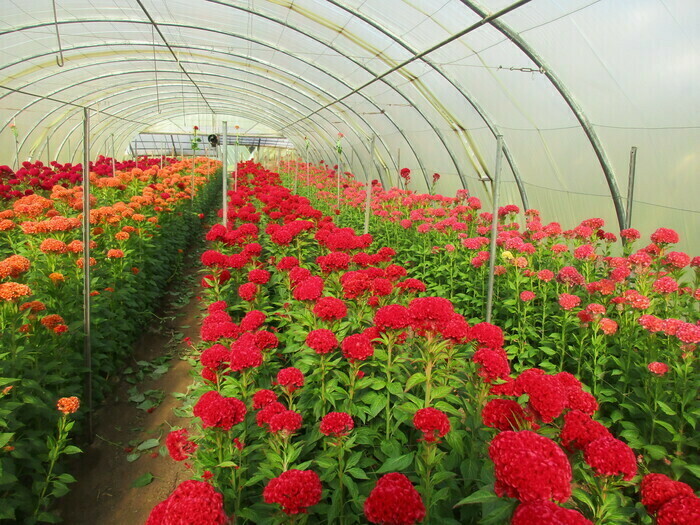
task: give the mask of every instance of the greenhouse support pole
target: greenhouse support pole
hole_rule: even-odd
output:
[[[629,171],[628,188],[625,227],[627,228],[631,228],[632,220],[632,216],[633,200],[635,180],[636,170],[636,160],[637,148],[636,146],[632,146],[630,153]]]
[[[337,204],[338,210],[340,207],[340,189],[341,183],[340,184],[341,161],[341,152],[337,150],[336,164],[336,168],[337,190]]]
[[[398,171],[397,176],[397,187],[400,187],[401,175],[400,177],[401,165],[401,152],[400,147],[397,152],[397,167]],[[393,182],[394,181],[390,180],[390,183],[393,187]]]
[[[85,391],[82,399],[87,408],[87,416],[88,424],[87,429],[89,441],[93,438],[92,399],[92,367],[91,344],[91,329],[90,260],[90,168],[89,164],[90,158],[90,143],[89,139],[90,131],[89,110],[85,107],[83,113],[84,118],[83,131],[84,136],[83,143],[83,243],[83,282],[84,334],[84,361],[87,374],[85,381]]]
[[[52,160],[50,156],[50,141],[48,135],[46,141],[47,159],[47,165],[50,165],[51,160]]]
[[[111,154],[112,160],[112,176],[116,178],[116,168],[115,153],[115,149],[114,134],[111,134],[112,156]]]
[[[227,121],[222,121],[223,128],[222,133],[222,202],[222,223],[225,228],[227,226],[228,208],[228,173],[227,164],[228,160],[227,155],[227,146],[228,136]]]
[[[494,275],[495,268],[498,227],[499,190],[503,148],[503,139],[502,135],[497,135],[497,148],[494,175],[492,181],[493,209],[489,255],[489,268],[486,312],[486,322],[491,322],[493,301]]]
[[[239,152],[239,134],[236,129],[236,141],[234,149],[234,159],[235,163],[234,170],[234,192],[237,192],[238,178],[238,174]]]
[[[366,234],[369,232],[370,210],[371,205],[372,185],[372,177],[374,169],[375,164],[374,159],[374,150],[376,135],[373,134],[371,140],[370,152],[371,156],[370,161],[370,171],[368,174],[367,181],[365,209],[364,234]]]

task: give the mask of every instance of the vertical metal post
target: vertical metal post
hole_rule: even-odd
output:
[[[500,176],[502,161],[503,143],[503,139],[502,135],[497,135],[497,145],[496,160],[494,174],[492,181],[493,209],[489,255],[489,269],[486,310],[486,322],[491,322],[493,301],[494,276],[496,256],[496,242],[498,234],[498,218],[499,200]]]
[[[238,133],[239,126],[236,126],[236,141],[234,149],[235,170],[234,173],[234,191],[237,191],[238,177],[239,150],[239,131]]]
[[[306,175],[307,189],[309,189],[310,183],[310,158],[309,151],[310,143],[309,139],[305,136],[305,153],[306,171]]]
[[[634,189],[636,169],[636,161],[637,147],[633,145],[630,152],[628,187],[627,201],[626,218],[625,225],[626,223],[626,228],[631,228]]]
[[[223,128],[222,133],[222,191],[223,195],[222,198],[223,202],[222,207],[222,224],[226,227],[227,225],[228,209],[228,157],[227,152],[228,136],[227,121],[222,121]]]
[[[374,172],[375,163],[374,158],[374,149],[376,136],[373,134],[371,139],[370,152],[370,169],[368,174],[367,181],[365,209],[364,234],[368,234],[369,230],[370,212],[372,191],[373,186],[372,181],[372,176]]]
[[[47,165],[49,165],[52,159],[51,160],[50,145],[50,140],[48,136],[47,135],[46,141],[47,161]]]
[[[336,157],[336,164],[337,192],[337,207],[340,208],[340,190],[341,182],[340,184],[341,162],[341,152],[336,149],[337,156]]]
[[[399,147],[397,155],[397,164],[398,168],[397,177],[397,182],[396,186],[400,188],[401,186],[401,178],[400,174],[401,168],[401,151]],[[393,185],[392,181],[389,182]]]
[[[115,153],[115,149],[114,134],[111,134],[112,156],[111,154],[112,160],[112,176],[116,178],[116,168]]]
[[[91,318],[90,273],[90,164],[90,131],[89,110],[84,107],[83,140],[83,238],[83,300],[84,316],[83,320],[84,326],[84,360],[87,373],[85,384],[84,401],[88,409],[88,436],[91,441],[93,434],[92,405],[92,368],[91,345]]]

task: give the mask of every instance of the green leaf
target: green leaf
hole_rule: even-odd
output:
[[[139,477],[130,485],[134,488],[138,488],[146,486],[150,484],[154,480],[154,476],[150,472],[146,472],[146,473]]]
[[[493,491],[492,489],[480,489],[475,492],[459,501],[455,506],[456,507],[461,506],[466,504],[470,504],[489,503],[494,502],[500,499]]]
[[[347,470],[346,473],[356,479],[359,479],[364,480],[369,479],[368,477],[363,470],[357,467],[354,467]]]
[[[0,447],[3,447],[7,444],[14,434],[15,433],[0,433]]]
[[[419,372],[412,375],[407,381],[405,386],[404,391],[407,392],[412,388],[417,385],[426,381],[426,377],[424,373]]]
[[[76,446],[70,445],[63,450],[63,453],[68,455],[77,454],[82,452],[82,450]]]
[[[141,443],[137,448],[138,451],[142,451],[157,447],[159,444],[159,440],[154,438],[151,438]]]
[[[666,450],[664,447],[657,445],[645,445],[644,448],[652,459],[659,460],[664,458],[667,454]]]
[[[232,461],[225,461],[223,462],[218,464],[217,467],[224,468],[229,468],[237,466],[235,465],[237,464]]]
[[[126,458],[128,462],[132,462],[137,460],[138,458],[139,460],[140,454],[138,453],[130,453],[132,454],[128,454]]]
[[[400,472],[406,469],[413,463],[414,453],[412,452],[407,454],[396,457],[391,457],[385,461],[381,468],[376,471],[377,474],[381,474],[391,472]]]
[[[661,409],[664,413],[670,416],[675,416],[677,413],[670,407],[665,403],[663,401],[657,400],[657,404]]]
[[[688,471],[692,473],[696,478],[700,479],[700,466],[696,465],[686,464],[685,467]]]

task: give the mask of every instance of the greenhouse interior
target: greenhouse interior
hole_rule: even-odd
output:
[[[682,0],[2,0],[0,12],[0,525],[54,523],[73,525],[379,524],[700,525],[700,379],[697,355],[700,331],[700,2]]]

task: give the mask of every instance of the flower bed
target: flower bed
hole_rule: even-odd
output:
[[[82,202],[82,167],[52,163],[52,168],[27,163],[19,172],[5,177],[12,189],[2,188],[4,204],[0,219],[0,389],[0,479],[0,519],[29,520],[42,514],[50,498],[63,495],[72,479],[48,452],[56,444],[45,437],[58,418],[55,408],[56,399],[65,395],[82,396],[85,378],[83,313]],[[197,158],[196,176],[192,177],[192,161],[169,161],[159,170],[160,159],[116,164],[117,172],[113,178],[111,159],[100,158],[91,171],[91,311],[93,388],[95,401],[99,403],[128,356],[133,343],[145,327],[169,279],[178,270],[183,251],[201,228],[200,212],[211,206],[219,185],[209,183],[218,168],[218,162]],[[47,490],[46,465],[52,464],[54,480]],[[53,519],[47,513],[41,519]]]
[[[442,275],[432,276],[406,255],[408,241],[396,243],[387,224],[382,242],[335,223],[352,220],[355,212],[340,211],[338,219],[313,207],[308,199],[290,194],[275,174],[249,163],[239,166],[239,192],[230,192],[228,227],[216,225],[206,234],[212,248],[203,254],[206,311],[195,355],[201,378],[191,395],[193,426],[171,432],[166,442],[174,460],[189,462],[195,479],[184,483],[154,509],[148,524],[165,524],[199,517],[202,523],[224,523],[232,516],[247,523],[281,523],[307,519],[308,523],[504,523],[510,519],[521,524],[556,516],[562,523],[625,523],[651,520],[637,503],[638,461],[630,447],[600,421],[599,401],[575,376],[546,362],[535,368],[517,358],[499,327],[460,315],[460,297],[436,290]],[[686,509],[697,505],[697,498],[682,487],[676,491]],[[671,517],[680,502],[661,490],[666,511]],[[318,184],[332,188],[328,173],[322,169]],[[411,276],[423,271],[421,280]]]

